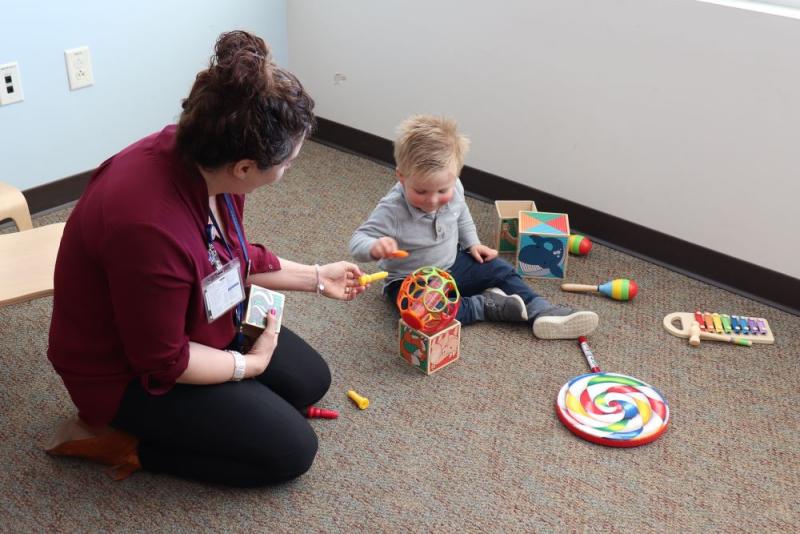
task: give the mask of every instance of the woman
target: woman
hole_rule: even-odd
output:
[[[85,457],[117,467],[117,478],[123,478],[138,468],[235,486],[253,486],[293,479],[308,470],[317,451],[317,437],[299,411],[320,399],[330,386],[330,371],[320,355],[287,327],[275,334],[275,317],[269,317],[264,333],[248,348],[239,333],[246,284],[281,290],[305,290],[348,301],[364,290],[356,280],[362,273],[355,264],[304,265],[279,258],[263,246],[248,243],[242,225],[245,193],[279,180],[296,157],[314,124],[313,101],[294,76],[274,65],[264,40],[240,30],[220,35],[208,69],[198,74],[178,122],[130,146],[100,165],[68,220],[56,263],[54,303],[48,356],[78,408],[78,415],[60,428],[48,449],[49,454]]]

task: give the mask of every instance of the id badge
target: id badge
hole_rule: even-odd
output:
[[[245,299],[244,287],[240,270],[240,260],[235,258],[223,266],[220,270],[216,271],[202,280],[201,285],[204,298],[206,314],[209,323],[214,321],[220,317]]]

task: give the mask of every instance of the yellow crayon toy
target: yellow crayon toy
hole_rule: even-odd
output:
[[[359,285],[364,286],[368,284],[385,278],[388,276],[388,272],[384,271],[380,271],[373,274],[367,274],[361,275],[358,279]]]
[[[360,395],[353,390],[348,390],[347,394],[349,398],[355,402],[358,407],[362,410],[366,409],[369,405],[369,399]]]

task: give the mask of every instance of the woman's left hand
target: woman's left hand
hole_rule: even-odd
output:
[[[363,273],[357,265],[343,261],[321,265],[319,269],[321,280],[324,286],[323,294],[328,297],[347,301],[351,300],[364,291],[366,287],[360,285],[358,279]]]

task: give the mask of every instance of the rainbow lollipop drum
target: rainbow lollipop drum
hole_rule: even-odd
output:
[[[658,438],[667,428],[670,416],[667,402],[660,392],[648,384],[630,376],[614,373],[599,372],[581,375],[572,379],[560,389],[556,402],[556,411],[559,418],[568,429],[583,439],[607,446],[620,447],[632,447],[647,444]]]

